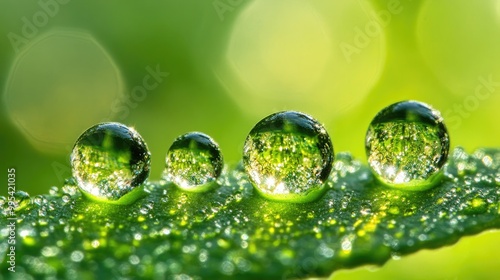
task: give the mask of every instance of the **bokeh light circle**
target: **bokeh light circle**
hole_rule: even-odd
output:
[[[322,119],[327,120],[340,115],[363,100],[378,79],[385,56],[383,27],[377,20],[371,8],[349,2],[327,1],[312,2],[276,0],[278,1],[254,1],[245,6],[234,23],[221,64],[214,70],[215,75],[226,89],[229,96],[247,113],[256,116],[279,110],[293,109],[313,113]]]
[[[108,53],[91,34],[82,31],[64,30],[57,30],[45,34],[33,40],[16,58],[9,73],[4,93],[4,99],[8,115],[14,124],[35,148],[48,153],[67,153],[69,145],[76,139],[83,129],[101,121],[112,118],[114,105],[123,97],[123,82],[118,68]]]

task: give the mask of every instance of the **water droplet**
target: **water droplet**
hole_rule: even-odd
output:
[[[130,202],[130,196],[125,200],[124,195],[129,194],[145,181],[149,175],[150,163],[150,154],[145,143],[139,134],[133,129],[118,123],[101,123],[90,128],[83,133],[76,142],[71,155],[71,162],[73,175],[76,179],[81,190],[86,194],[96,199],[108,202],[125,203]]]
[[[273,114],[260,121],[251,131],[245,141],[243,159],[245,170],[256,188],[263,196],[276,200],[284,200],[292,202],[305,202],[313,200],[323,193],[324,188],[323,184],[330,174],[334,155],[333,147],[330,138],[322,125],[310,116],[297,112],[287,111]]]
[[[8,201],[6,197],[2,196],[0,196],[0,208],[2,209],[7,208],[3,206],[7,204],[6,202]]]
[[[198,192],[205,191],[211,188],[216,180],[221,174],[223,166],[223,158],[218,145],[214,140],[207,135],[199,132],[192,132],[179,136],[173,143],[167,152],[165,170],[163,174],[164,179],[174,183],[181,188],[185,190]]]
[[[69,195],[69,196],[73,196],[80,193],[77,188],[78,187],[75,187],[70,185],[66,185],[62,187],[62,189],[63,193]]]
[[[65,194],[62,196],[62,200],[64,204],[69,203],[67,202],[71,201],[71,197],[69,195]]]
[[[235,268],[233,262],[232,264],[229,260],[225,260],[227,261],[222,262],[220,268],[222,273],[229,276],[233,274]]]
[[[409,216],[414,215],[417,209],[416,206],[413,205],[411,206],[410,207],[405,209],[404,212],[404,216]]]
[[[23,191],[17,191],[14,195],[15,200],[17,205],[15,210],[18,211],[23,209],[31,203],[31,200],[29,194]]]
[[[398,206],[393,206],[395,205],[391,206],[388,208],[388,212],[391,214],[395,215],[399,215],[400,214],[400,210]]]
[[[129,258],[129,262],[133,265],[138,265],[140,262],[140,258],[136,255],[131,255]]]
[[[41,249],[41,252],[44,257],[53,257],[57,256],[60,252],[60,249],[54,246],[46,246]]]
[[[57,196],[59,192],[59,191],[58,187],[54,186],[52,186],[51,188],[50,186],[49,193],[49,194],[53,196]]]
[[[81,262],[84,258],[84,253],[82,251],[76,250],[72,252],[70,257],[73,262]]]
[[[488,205],[485,200],[479,197],[477,197],[467,202],[464,210],[465,214],[481,214],[486,212],[488,208]]]
[[[430,188],[439,176],[440,170],[447,160],[449,149],[449,137],[440,113],[423,103],[412,101],[404,101],[390,105],[377,114],[369,126],[366,137],[366,152],[370,166],[379,180],[390,186],[416,190],[420,190]]]
[[[401,254],[397,252],[393,252],[392,254],[391,252],[391,258],[394,260],[400,260],[401,258]]]
[[[361,204],[361,208],[360,212],[362,216],[365,216],[371,214],[372,210],[371,211],[371,206],[368,204],[363,204],[362,206]]]

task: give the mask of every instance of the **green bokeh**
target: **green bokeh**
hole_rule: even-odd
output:
[[[71,147],[81,132],[103,117],[94,113],[99,110],[108,121],[118,121],[134,127],[143,137],[152,153],[151,180],[159,180],[164,166],[164,157],[169,146],[178,135],[191,131],[203,131],[219,143],[226,162],[233,165],[240,160],[245,137],[255,123],[267,115],[284,109],[304,111],[322,122],[330,134],[336,151],[349,151],[365,162],[364,137],[369,123],[379,110],[394,102],[410,99],[426,102],[442,112],[449,130],[452,148],[459,145],[470,151],[478,147],[499,146],[500,128],[497,123],[500,98],[500,1],[415,1],[407,0],[313,1],[218,0],[118,1],[92,1],[52,0],[24,2],[5,0],[0,2],[0,86],[2,93],[0,112],[0,171],[15,166],[18,188],[33,194],[46,193],[51,185],[61,186],[64,179],[70,176],[69,155]],[[107,113],[104,99],[111,94],[99,70],[84,80],[69,81],[61,91],[88,88],[89,96],[95,96],[95,110],[88,110],[86,117],[74,114],[84,103],[57,95],[57,102],[46,104],[40,91],[25,92],[26,97],[12,96],[6,90],[10,72],[21,53],[30,51],[30,44],[42,37],[59,32],[86,34],[108,54],[122,79],[124,100],[114,116],[111,105]],[[41,131],[60,133],[66,137],[64,141],[42,139],[20,129],[6,100],[16,100],[17,110],[27,103],[33,119],[55,119],[37,127]],[[92,69],[92,65],[69,65],[62,67],[42,57],[37,62],[42,69],[28,68],[23,72],[26,85],[42,85],[47,77],[41,74],[30,77],[30,73],[62,74],[81,69]],[[132,98],[133,88],[144,85],[144,78],[156,67],[169,74],[140,101]],[[420,268],[415,264],[407,265],[407,270],[401,269],[399,276],[416,274],[410,267]],[[449,257],[440,258],[437,252],[435,257],[445,268]],[[62,120],[72,123],[72,128],[55,126]],[[482,267],[484,276],[494,272],[494,267]],[[85,51],[80,56],[95,64]],[[18,40],[19,45],[11,44],[14,34]],[[378,23],[372,19],[374,11],[379,17]],[[109,84],[120,89],[120,81]],[[497,254],[480,258],[499,258]],[[73,46],[61,46],[70,52]],[[482,246],[479,242],[469,246]],[[497,232],[495,242],[500,242]]]

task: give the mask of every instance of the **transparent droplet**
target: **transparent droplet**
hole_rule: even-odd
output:
[[[247,137],[244,146],[243,160],[245,169],[256,188],[262,195],[270,199],[294,202],[305,202],[313,200],[319,196],[324,191],[324,183],[330,173],[334,156],[333,147],[329,136],[323,126],[313,118],[302,113],[291,111],[286,111],[273,114],[260,121],[251,131]]]
[[[419,190],[426,189],[432,186],[438,177],[440,170],[447,160],[450,145],[448,133],[440,113],[426,104],[415,101],[405,101],[396,103],[385,108],[377,114],[371,123],[367,132],[365,145],[368,162],[378,179],[389,186],[398,187],[405,189]]]
[[[121,198],[135,190],[146,180],[149,174],[150,166],[150,154],[145,143],[139,134],[133,129],[118,123],[102,123],[94,126],[85,131],[79,138],[75,144],[71,156],[71,162],[73,175],[76,179],[81,190],[86,194],[96,199],[110,202],[127,203],[129,199],[123,200]]]
[[[175,140],[169,149],[166,156],[166,163],[163,178],[168,181],[172,182],[184,190],[198,192],[207,190],[214,185],[215,181],[221,174],[223,167],[223,158],[218,145],[214,140],[207,135],[199,132],[192,132],[180,136]]]
[[[16,203],[16,211],[22,210],[23,209],[30,204],[31,200],[29,194],[23,191],[18,191],[16,192],[15,192],[14,196]]]

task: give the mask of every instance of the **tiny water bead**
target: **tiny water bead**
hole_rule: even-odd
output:
[[[191,132],[180,136],[173,142],[167,153],[165,163],[165,169],[163,175],[164,179],[175,184],[182,189],[189,191],[198,192],[206,191],[213,186],[216,180],[221,174],[223,167],[223,157],[218,145],[212,138],[205,134],[198,132]]]
[[[333,146],[329,136],[325,129],[318,121],[303,113],[292,111],[285,111],[273,114],[265,118],[255,125],[247,137],[244,145],[243,160],[244,168],[258,192],[269,199],[293,202],[306,202],[314,200],[324,192],[324,183],[330,173],[334,156]]]
[[[75,143],[71,156],[72,171],[80,189],[87,195],[98,200],[115,203],[126,203],[131,202],[123,196],[125,196],[138,188],[148,177],[150,168],[150,154],[146,145],[141,136],[133,129],[119,123],[102,123],[94,126],[85,131]]]
[[[390,186],[411,190],[423,190],[432,187],[438,177],[441,169],[446,162],[448,155],[450,143],[448,133],[440,113],[426,104],[415,101],[403,101],[391,105],[385,108],[377,114],[371,123],[367,132],[365,146],[369,165],[379,180]]]

